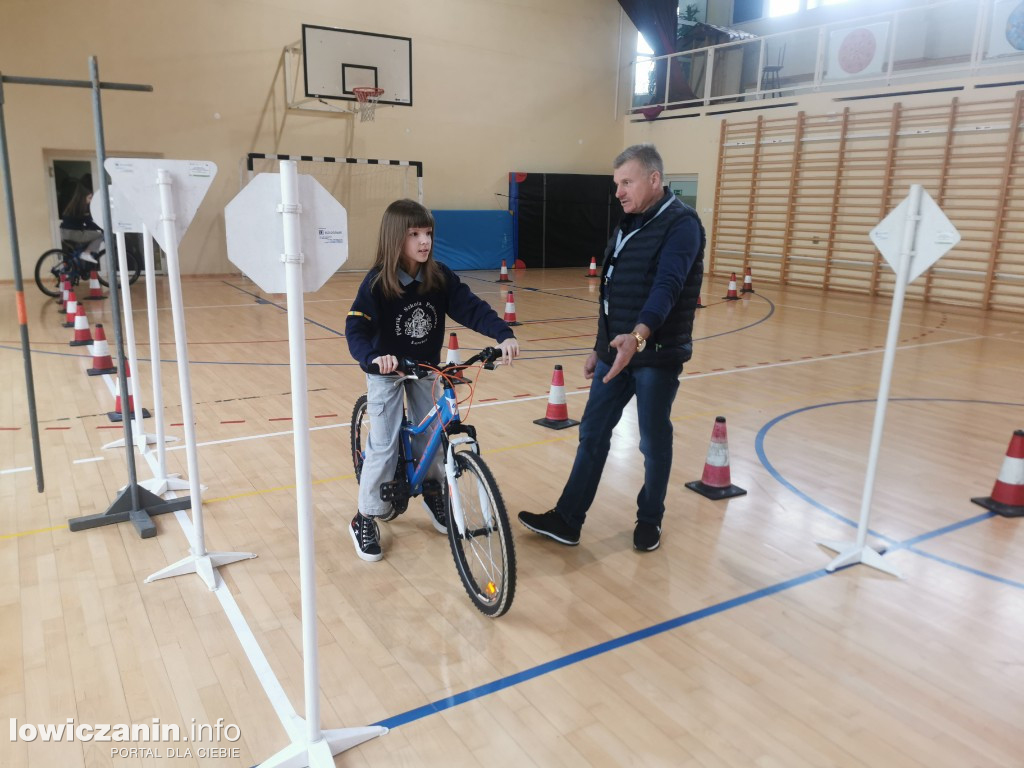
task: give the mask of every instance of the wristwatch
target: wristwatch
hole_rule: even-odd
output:
[[[637,345],[636,352],[641,352],[645,349],[647,341],[640,333],[634,331],[630,333],[637,340]]]

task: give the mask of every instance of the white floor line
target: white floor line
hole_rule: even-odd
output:
[[[81,464],[95,462],[104,461],[106,457],[100,456],[96,457],[89,458],[74,460],[72,464]]]
[[[32,471],[34,466],[29,466],[27,467],[23,467],[0,470],[0,475],[10,474],[24,472]]]

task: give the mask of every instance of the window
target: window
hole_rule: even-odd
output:
[[[765,0],[735,0],[733,10],[733,23],[736,24],[761,18],[763,15]]]

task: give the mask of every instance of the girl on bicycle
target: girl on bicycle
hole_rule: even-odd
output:
[[[96,264],[98,260],[92,255],[103,243],[103,231],[94,221],[91,215],[90,206],[93,194],[91,190],[86,184],[79,182],[71,199],[62,213],[60,228],[62,240],[71,243],[74,250],[72,258],[78,258],[87,263]]]
[[[472,330],[495,339],[503,354],[502,362],[507,364],[520,353],[518,343],[511,329],[489,305],[476,296],[448,267],[435,260],[432,247],[434,221],[430,211],[415,201],[404,199],[390,203],[382,217],[374,266],[363,279],[346,321],[346,336],[351,353],[367,377],[368,412],[372,427],[367,443],[360,481],[358,510],[349,527],[357,555],[365,561],[380,561],[382,554],[376,518],[387,513],[391,505],[380,498],[380,484],[394,480],[398,454],[398,443],[403,411],[403,388],[407,398],[410,421],[418,424],[434,404],[433,380],[406,380],[401,387],[395,386],[394,372],[403,358],[439,365],[445,330],[445,315]],[[442,457],[439,453],[429,476],[436,481],[436,488],[423,493],[436,530],[445,534],[447,520]],[[378,366],[379,374],[369,372],[370,365]],[[429,436],[420,439],[420,451]]]

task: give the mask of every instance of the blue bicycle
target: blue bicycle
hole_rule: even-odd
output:
[[[380,494],[383,501],[392,503],[390,512],[376,519],[387,522],[404,512],[413,497],[442,491],[425,478],[439,449],[444,452],[447,492],[443,496],[447,517],[447,532],[451,551],[461,580],[473,604],[484,614],[493,618],[503,615],[510,607],[515,593],[516,565],[513,540],[506,508],[493,474],[481,457],[475,428],[461,420],[455,386],[468,385],[462,377],[462,370],[477,363],[492,371],[502,351],[488,347],[461,364],[446,364],[438,368],[424,363],[406,360],[399,367],[396,386],[406,379],[420,379],[436,373],[440,391],[434,406],[420,424],[414,425],[403,415],[399,444],[399,460],[394,481],[382,484]],[[367,440],[372,426],[367,415],[367,397],[364,393],[356,402],[351,419],[350,436],[356,478],[360,479]],[[421,455],[414,455],[412,437],[429,433],[429,439]]]

